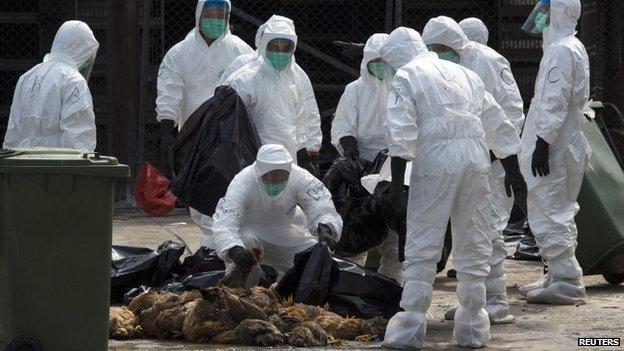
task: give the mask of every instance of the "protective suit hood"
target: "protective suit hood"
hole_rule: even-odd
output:
[[[489,31],[486,25],[480,19],[473,17],[462,20],[458,23],[460,27],[470,41],[473,41],[487,46],[489,38]]]
[[[293,20],[289,18],[279,15],[273,15],[264,24],[260,26],[256,34],[255,41],[255,45],[259,53],[263,56],[267,45],[262,46],[262,37],[266,29],[270,23],[275,21],[279,21],[283,22],[291,27],[293,32],[295,32],[295,28]]]
[[[263,53],[263,57],[266,50],[266,48],[269,42],[274,39],[286,39],[292,41],[296,48],[297,42],[297,37],[294,26],[293,21],[285,17],[279,16],[280,20],[273,21],[269,21],[261,37],[260,43],[261,43],[260,47]]]
[[[258,152],[256,161],[254,164],[254,170],[258,178],[267,173],[274,170],[283,170],[291,172],[293,159],[289,152],[283,145],[275,144],[268,144],[262,146]]]
[[[204,6],[206,2],[211,0],[199,0],[196,7],[195,18],[195,36],[202,39],[200,32],[200,21]],[[227,18],[228,24],[226,27],[224,32],[215,40],[219,40],[225,36],[231,34],[229,26],[230,15],[229,13]],[[230,12],[231,10],[231,0],[220,0],[219,2],[227,3]]]
[[[371,74],[368,69],[368,63],[371,61],[381,57],[381,49],[387,40],[390,35],[382,33],[378,33],[372,35],[368,40],[364,48],[364,54],[360,69],[360,73],[362,77],[373,78]]]
[[[548,48],[551,44],[564,37],[574,35],[578,21],[581,15],[581,5],[580,0],[551,0],[550,15],[550,24],[544,32],[544,48]]]
[[[399,27],[392,32],[383,46],[380,51],[382,59],[395,69],[397,69],[405,65],[421,54],[426,54],[428,50],[419,33],[413,29],[405,27]]]
[[[78,68],[94,56],[95,56],[99,47],[98,41],[96,40],[92,31],[86,23],[79,21],[72,20],[62,24],[55,36],[51,49],[51,53],[55,55],[64,55],[71,58],[75,63]]]
[[[426,45],[441,44],[451,48],[461,55],[462,52],[469,42],[468,39],[459,25],[452,18],[444,16],[440,16],[430,20],[425,27],[423,31],[423,39]]]

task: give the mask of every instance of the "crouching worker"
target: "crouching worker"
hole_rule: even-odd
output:
[[[256,162],[243,170],[232,180],[225,196],[219,201],[214,216],[213,238],[217,252],[231,270],[234,265],[242,271],[248,271],[257,262],[249,250],[256,249],[260,251],[260,263],[273,267],[281,275],[293,266],[294,256],[319,242],[325,242],[332,249],[338,240],[342,229],[342,221],[333,204],[330,193],[320,181],[307,171],[293,164],[292,156],[284,146],[275,144],[268,144],[261,147],[258,153]],[[295,224],[303,222],[296,219],[299,205],[307,219],[307,228]]]

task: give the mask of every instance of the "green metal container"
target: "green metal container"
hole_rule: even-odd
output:
[[[91,351],[107,351],[113,204],[114,186],[117,178],[129,177],[128,166],[118,164],[115,158],[83,153],[67,149],[33,149],[11,152],[0,150],[0,350]]]
[[[618,284],[624,281],[624,173],[602,133],[596,123],[585,123],[584,132],[592,148],[592,155],[590,161],[589,168],[586,172],[578,201],[581,209],[575,219],[578,227],[579,235],[576,255],[583,270],[586,275],[602,274],[610,283]]]

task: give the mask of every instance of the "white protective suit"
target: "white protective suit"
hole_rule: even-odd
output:
[[[93,152],[96,146],[96,128],[92,97],[86,80],[78,69],[95,58],[99,45],[88,25],[79,21],[68,21],[61,26],[55,36],[50,53],[45,56],[43,62],[34,67],[20,77],[16,86],[3,148],[59,147],[76,149],[86,152]]]
[[[466,35],[470,41],[473,41],[483,45],[488,45],[489,35],[489,31],[487,27],[480,18],[471,17],[463,20],[459,22],[459,25]]]
[[[273,21],[268,24],[262,36],[261,44],[263,56],[239,70],[227,79],[226,83],[236,90],[243,102],[252,121],[256,125],[262,144],[280,144],[285,146],[295,160],[297,151],[301,149],[301,142],[305,137],[300,134],[305,133],[301,125],[305,103],[299,87],[299,83],[293,61],[282,71],[275,70],[265,58],[267,44],[274,39],[287,39],[297,43],[297,37],[293,27],[285,21]]]
[[[338,105],[332,125],[332,143],[341,151],[340,139],[349,136],[355,137],[358,142],[358,149],[362,158],[373,161],[379,152],[386,148],[385,133],[384,125],[385,121],[387,100],[391,78],[389,69],[385,79],[381,81],[370,73],[368,69],[368,62],[380,58],[379,50],[388,38],[388,34],[374,34],[367,42],[364,48],[364,57],[361,63],[359,79],[347,85]]]
[[[340,139],[347,136],[353,136],[358,142],[358,149],[362,158],[373,161],[380,151],[387,147],[385,137],[385,123],[387,100],[391,79],[389,68],[385,79],[381,81],[370,73],[368,69],[368,62],[381,57],[380,49],[388,38],[388,34],[374,34],[368,40],[364,49],[364,57],[361,63],[360,71],[361,75],[359,79],[347,85],[338,105],[335,117],[332,124],[332,143],[341,151]],[[403,284],[402,265],[398,258],[398,235],[391,233],[378,249],[381,254],[379,273],[394,279],[401,284]],[[350,259],[350,260],[361,265],[366,264],[367,252]]]
[[[406,261],[404,265],[405,283],[401,304],[405,311],[397,313],[389,322],[384,341],[385,347],[414,349],[422,347],[426,331],[426,313],[432,301],[432,284],[436,275],[436,265],[441,256],[447,224],[451,220],[453,239],[453,256],[457,271],[458,283],[457,292],[460,305],[454,318],[454,336],[458,344],[465,347],[482,347],[489,339],[489,319],[484,307],[486,300],[484,281],[489,272],[488,260],[492,252],[490,233],[489,148],[500,158],[519,153],[519,145],[517,132],[474,72],[447,61],[440,60],[435,53],[429,52],[418,32],[402,27],[393,31],[381,51],[382,58],[398,71],[393,81],[388,101],[387,121],[389,137],[389,156],[412,161],[410,188],[407,213]],[[516,137],[516,143],[508,142]]]
[[[254,52],[247,44],[238,37],[232,34],[227,26],[223,34],[209,46],[200,34],[200,22],[205,0],[198,0],[195,15],[195,28],[189,32],[185,39],[174,46],[167,52],[160,67],[158,75],[156,109],[158,121],[167,120],[173,120],[180,130],[187,119],[196,109],[213,95],[223,72],[232,61],[240,55]],[[190,208],[190,213],[193,220],[203,231],[201,245],[213,248],[211,230],[212,218]]]
[[[505,112],[507,119],[515,126],[517,134],[510,143],[519,142],[519,137],[524,123],[523,102],[518,87],[512,74],[509,62],[502,56],[494,50],[484,45],[469,41],[457,23],[449,17],[441,16],[430,20],[423,30],[423,39],[427,45],[442,44],[455,50],[460,56],[459,64],[477,73],[485,85],[485,89],[490,93]],[[504,261],[507,255],[503,234],[509,220],[514,201],[512,197],[507,196],[505,186],[505,172],[500,161],[496,160],[491,166],[490,187],[492,191],[491,200],[491,209],[492,227],[491,238],[493,246],[493,253],[490,259],[490,273],[486,280],[487,302],[486,306],[491,322],[499,324],[513,322],[514,318],[510,313],[507,301]]]
[[[295,254],[312,246],[318,242],[317,229],[319,224],[325,224],[331,227],[339,238],[342,228],[342,221],[335,209],[329,192],[322,183],[308,172],[292,163],[292,157],[282,145],[269,144],[261,147],[256,163],[242,170],[231,182],[224,198],[219,201],[214,217],[214,238],[217,252],[224,261],[231,262],[227,253],[233,246],[242,246],[248,249],[257,248],[262,252],[261,263],[274,267],[280,274],[292,267]],[[260,177],[270,171],[279,169],[291,172],[285,189],[277,196],[271,197],[259,189]],[[304,228],[296,224],[295,213],[297,206],[301,207],[307,218],[308,227]]]
[[[174,46],[167,52],[159,69],[157,85],[158,96],[156,102],[157,120],[174,120],[180,130],[187,119],[196,109],[213,95],[223,72],[234,59],[241,55],[253,52],[251,48],[238,37],[230,33],[229,25],[223,34],[209,46],[200,34],[200,20],[205,0],[198,0],[195,16],[195,28],[187,35],[185,39]]]
[[[552,0],[550,10],[550,25],[544,33],[544,55],[541,62],[535,89],[522,139],[521,169],[527,183],[528,220],[543,258],[548,263],[549,272],[542,282],[522,288],[529,302],[560,304],[573,304],[583,300],[586,293],[581,280],[582,270],[575,256],[577,241],[577,229],[574,218],[579,209],[577,199],[591,152],[590,146],[582,131],[583,115],[582,111],[589,98],[590,90],[590,73],[589,60],[584,46],[575,36],[575,28],[582,12],[579,0]],[[550,173],[547,177],[533,176],[531,168],[532,157],[538,135],[549,144],[549,163]]]
[[[297,134],[301,136],[299,149],[305,148],[309,151],[316,152],[320,150],[322,142],[322,135],[320,114],[311,81],[306,72],[295,62],[295,58],[293,55],[293,68],[298,80],[298,88],[304,100],[305,108],[301,111],[305,114],[300,119],[300,127],[303,131]],[[262,45],[262,34],[270,22],[275,21],[283,21],[291,25],[294,32],[294,23],[291,19],[278,15],[273,15],[267,22],[259,27],[255,39],[256,51],[248,54],[242,55],[235,59],[227,68],[224,72],[221,79],[225,83],[235,72],[249,64],[254,62],[265,54]]]

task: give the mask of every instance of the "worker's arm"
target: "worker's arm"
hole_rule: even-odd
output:
[[[333,203],[331,194],[327,189],[322,182],[306,172],[307,173],[291,174],[292,180],[296,189],[295,193],[297,204],[301,207],[307,218],[310,231],[315,234],[318,233],[319,224],[329,225],[336,235],[335,241],[337,242],[340,238],[343,224],[341,217],[337,212]]]
[[[61,147],[76,149],[85,152],[93,152],[96,147],[96,127],[92,99],[87,83],[81,76],[69,77],[63,86],[62,93],[61,117],[59,126],[62,132],[61,139]]]

